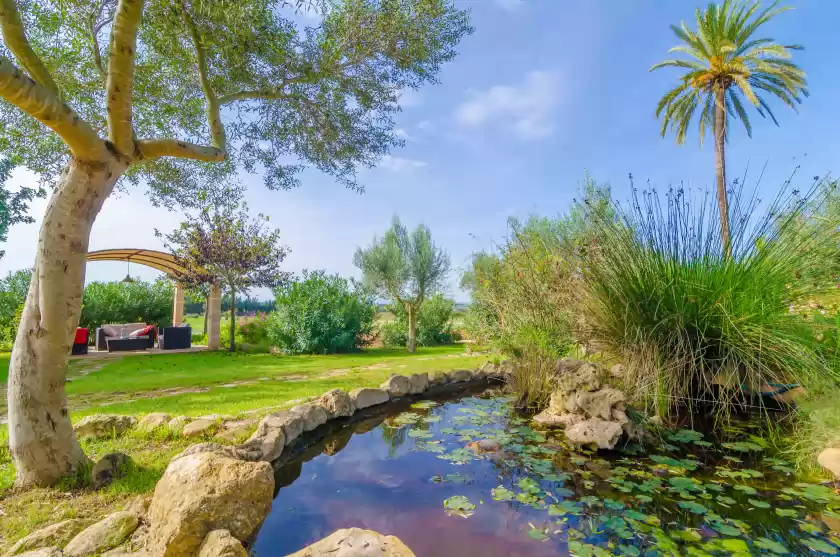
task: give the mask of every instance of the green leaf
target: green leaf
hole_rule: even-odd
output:
[[[706,507],[698,503],[690,501],[680,501],[678,504],[680,508],[685,509],[692,513],[697,514],[704,514],[709,511]]]
[[[800,540],[800,543],[806,546],[811,550],[830,555],[835,555],[839,552],[836,547],[823,540],[818,538],[809,537]]]
[[[469,501],[469,499],[465,496],[458,495],[447,499],[444,502],[444,507],[452,514],[458,514],[465,517],[472,515],[475,508],[475,505]]]
[[[767,550],[779,555],[784,555],[789,553],[788,549],[780,543],[770,539],[762,537],[759,537],[753,541],[754,545],[758,548]]]
[[[762,501],[754,499],[748,499],[748,503],[754,507],[764,509],[769,508],[772,506],[770,504],[764,501]]]
[[[491,494],[492,498],[497,501],[509,501],[513,500],[516,496],[514,492],[508,489],[503,486],[499,486],[492,489]]]

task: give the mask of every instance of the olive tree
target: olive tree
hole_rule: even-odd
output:
[[[195,202],[209,185],[238,171],[259,172],[270,189],[297,186],[299,171],[310,165],[350,187],[356,187],[355,169],[373,164],[401,142],[393,131],[400,92],[435,80],[442,64],[454,57],[458,41],[471,30],[467,13],[454,7],[451,0],[313,0],[324,16],[318,26],[302,28],[285,15],[306,0],[0,0],[0,152],[38,174],[53,190],[38,237],[33,276],[11,360],[8,388],[9,444],[19,486],[52,484],[87,462],[74,434],[66,405],[65,365],[80,311],[91,225],[114,189],[145,183],[153,202],[170,206]]]
[[[417,316],[422,305],[427,298],[441,290],[450,269],[450,261],[447,252],[433,244],[429,228],[420,224],[411,234],[395,215],[391,227],[381,239],[377,239],[366,249],[359,248],[354,255],[354,263],[362,271],[365,283],[379,294],[404,307],[407,315],[408,327],[407,347],[409,352],[416,351],[417,333]]]

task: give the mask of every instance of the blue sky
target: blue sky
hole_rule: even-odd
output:
[[[504,237],[508,216],[553,215],[567,211],[586,171],[598,181],[611,183],[615,197],[625,199],[629,192],[628,174],[661,187],[682,182],[698,188],[711,187],[714,176],[712,143],[699,147],[695,129],[686,144],[678,147],[671,136],[662,140],[654,111],[657,101],[679,75],[667,69],[648,74],[649,66],[669,56],[667,50],[677,43],[668,25],[693,18],[695,2],[656,0],[612,1],[576,0],[463,0],[456,3],[471,10],[476,32],[461,43],[459,56],[440,73],[440,84],[405,93],[396,124],[407,145],[359,176],[367,191],[362,196],[345,189],[312,169],[303,174],[303,187],[289,192],[268,192],[255,176],[246,177],[249,188],[246,198],[252,209],[269,215],[292,251],[284,266],[291,271],[321,268],[347,275],[358,273],[351,263],[354,250],[385,230],[395,212],[409,225],[428,224],[437,243],[449,251],[453,264],[450,294],[463,301],[466,296],[454,287],[472,252],[489,248]],[[780,104],[773,105],[781,127],[751,112],[754,134],[750,140],[738,123],[733,129],[728,147],[729,178],[741,174],[749,163],[753,178],[767,165],[760,189],[775,193],[797,164],[802,187],[814,176],[840,170],[840,72],[836,71],[840,50],[834,34],[840,3],[828,0],[801,0],[788,3],[796,9],[767,24],[763,34],[785,43],[802,43],[807,49],[794,57],[807,72],[812,94],[796,113]],[[178,214],[150,207],[141,187],[109,199],[92,231],[91,250],[113,247],[161,248],[153,229],[171,230],[182,220]],[[38,225],[17,226],[10,234],[0,272],[32,265]],[[127,273],[125,264],[96,263],[88,266],[88,280],[119,280]],[[131,275],[152,278],[157,272],[132,265]],[[33,208],[33,217],[41,216],[46,202],[40,201]],[[21,183],[33,179],[20,171],[14,176]]]

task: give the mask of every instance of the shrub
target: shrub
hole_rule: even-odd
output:
[[[302,279],[288,283],[276,291],[276,310],[268,317],[267,336],[270,343],[288,353],[322,354],[354,351],[365,345],[371,334],[376,310],[372,296],[353,281],[349,281],[337,275],[327,275],[324,271],[304,272]]]
[[[31,277],[31,270],[27,269],[8,273],[5,279],[0,280],[0,350],[11,350],[15,339]]]
[[[797,384],[819,389],[835,376],[815,338],[815,329],[824,325],[804,321],[788,309],[793,302],[813,293],[814,283],[796,278],[808,266],[824,241],[838,245],[837,224],[810,229],[803,226],[803,209],[808,203],[795,194],[779,198],[761,218],[757,199],[743,197],[740,190],[731,195],[730,214],[732,234],[732,257],[726,257],[721,243],[719,214],[711,195],[702,200],[686,197],[682,190],[669,190],[665,208],[656,192],[634,193],[632,208],[627,211],[616,205],[617,221],[599,221],[601,243],[597,257],[592,258],[583,276],[589,293],[584,309],[593,344],[624,361],[627,387],[660,415],[666,415],[677,405],[692,405],[696,399],[712,399],[715,409],[725,414],[744,399],[743,390],[756,392],[770,384]]]
[[[441,294],[436,294],[421,305],[417,318],[417,343],[422,346],[430,346],[450,344],[458,339],[452,325],[452,317],[455,305],[453,301],[447,299]],[[384,345],[391,347],[406,347],[408,342],[408,316],[404,307],[397,304],[388,305],[387,310],[394,314],[395,320],[381,325],[380,331]]]
[[[266,344],[268,341],[268,336],[269,315],[260,311],[255,317],[248,317],[238,320],[237,327],[237,342],[242,342],[254,345]]]
[[[137,281],[128,283],[118,282],[94,282],[87,285],[84,292],[82,312],[79,326],[88,328],[92,331],[103,324],[114,323],[129,323],[142,322],[159,326],[170,326],[172,321],[174,286],[168,279],[160,278],[153,282]]]

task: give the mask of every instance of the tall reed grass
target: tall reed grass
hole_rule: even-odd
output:
[[[827,326],[806,322],[789,311],[790,304],[812,293],[821,286],[800,278],[827,246],[840,246],[837,222],[814,227],[807,215],[827,189],[825,183],[816,183],[804,196],[795,191],[781,194],[763,211],[761,200],[738,187],[730,193],[731,258],[725,255],[721,242],[719,214],[714,194],[690,196],[681,187],[660,195],[654,190],[634,191],[630,207],[615,205],[616,219],[600,221],[600,249],[583,273],[587,288],[585,313],[592,344],[624,361],[626,386],[650,412],[664,417],[676,408],[707,401],[724,414],[749,401],[744,393],[761,391],[769,385],[798,384],[818,391],[839,377],[816,341],[814,328]]]

